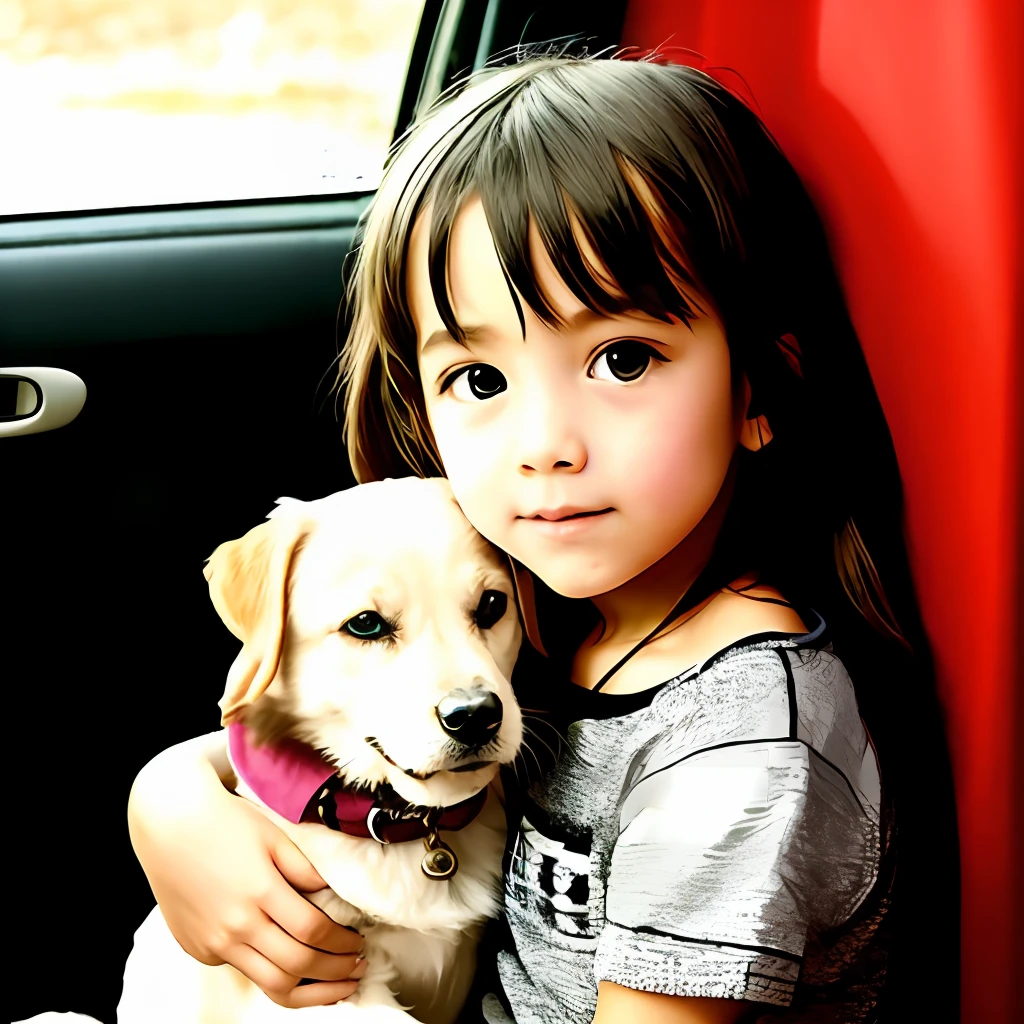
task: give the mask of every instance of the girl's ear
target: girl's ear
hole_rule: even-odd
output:
[[[741,396],[744,419],[740,430],[739,443],[749,451],[759,451],[772,440],[773,435],[766,416],[753,414],[751,407],[752,388],[744,372],[741,385],[742,389]]]
[[[533,578],[529,571],[512,557],[508,556],[515,588],[517,605],[524,631],[531,645],[543,656],[549,657],[541,640],[538,626],[534,593]]]
[[[763,414],[750,418],[744,419],[739,441],[742,446],[751,451],[758,451],[772,440],[773,434],[766,418]]]

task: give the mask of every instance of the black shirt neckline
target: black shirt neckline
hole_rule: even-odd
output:
[[[550,705],[550,709],[568,722],[590,719],[602,719],[625,716],[650,705],[658,693],[671,684],[687,681],[697,677],[734,651],[761,643],[776,641],[790,642],[796,647],[819,647],[827,643],[828,634],[826,622],[813,608],[797,609],[802,619],[816,623],[810,630],[803,632],[771,630],[748,635],[737,639],[713,654],[698,666],[694,665],[662,682],[631,693],[617,693],[591,689],[572,682],[568,671],[571,661],[566,665],[563,658],[551,662],[537,654],[538,659],[546,665],[548,680],[544,695]],[[558,672],[559,661],[563,662],[563,672]]]

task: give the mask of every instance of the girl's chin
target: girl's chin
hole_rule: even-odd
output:
[[[614,568],[606,565],[594,572],[576,571],[570,566],[533,565],[522,559],[518,559],[539,579],[550,589],[562,597],[574,599],[589,599],[605,594],[621,586],[643,571],[641,567],[622,568],[620,572],[609,571]]]

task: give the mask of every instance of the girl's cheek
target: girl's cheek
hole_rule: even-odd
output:
[[[651,541],[668,550],[691,532],[713,504],[725,480],[734,451],[729,410],[705,406],[701,408],[690,407],[689,413],[663,408],[658,423],[644,417],[636,433],[607,436],[618,482],[616,501],[638,528],[647,531]]]
[[[734,444],[730,406],[701,394],[692,394],[684,391],[668,401],[650,404],[646,409],[636,409],[625,423],[609,423],[605,432],[607,446],[619,468],[639,484],[647,478],[653,487],[671,481],[687,482],[687,486],[699,486],[704,478],[717,475],[717,464],[730,459]]]
[[[493,523],[496,518],[499,494],[496,490],[494,477],[497,460],[497,455],[485,429],[480,424],[471,424],[443,415],[432,416],[432,424],[435,440],[444,469],[456,499],[470,523],[482,534],[492,540]]]

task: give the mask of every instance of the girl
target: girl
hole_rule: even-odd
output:
[[[514,679],[521,702],[539,715],[534,754],[552,746],[549,762],[505,782],[509,819],[504,930],[481,956],[481,984],[466,1013],[492,1021],[855,1021],[899,1018],[904,1005],[929,1022],[955,1014],[956,865],[947,760],[901,533],[899,476],[889,434],[833,272],[822,230],[797,177],[753,112],[702,71],[653,62],[544,57],[487,72],[424,118],[397,147],[367,220],[352,279],[353,326],[342,359],[349,455],[358,479],[444,473],[469,521],[513,559],[528,637]],[[129,811],[134,843],[174,935],[204,963],[231,962],[285,1006],[330,1002],[355,990],[359,939],[332,925],[295,893],[324,883],[266,819],[224,792],[220,741],[202,740],[165,753],[139,775]],[[944,965],[942,987],[912,960]]]

